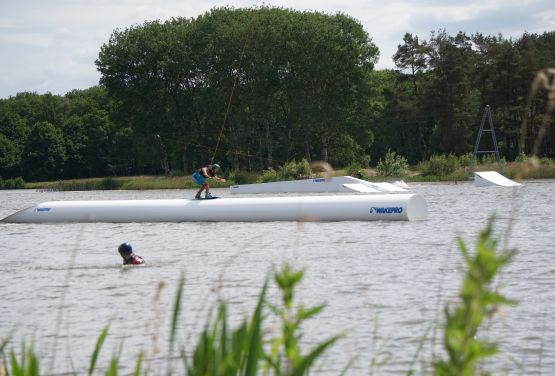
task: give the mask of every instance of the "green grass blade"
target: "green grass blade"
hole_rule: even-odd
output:
[[[144,353],[143,351],[140,351],[135,368],[134,372],[134,376],[140,376],[142,367],[142,364]]]
[[[32,347],[31,347],[28,354],[29,358],[28,360],[29,362],[26,374],[32,376],[39,376],[39,363],[35,353]]]
[[[266,280],[262,289],[253,317],[249,326],[248,346],[248,355],[247,357],[244,375],[248,376],[257,374],[258,362],[262,355],[262,340],[261,336],[262,316],[262,310],[265,300],[268,283]]]
[[[17,360],[15,353],[12,351],[10,353],[10,360],[12,371],[12,375],[15,376],[22,376],[22,368],[23,364],[20,366]]]
[[[117,376],[118,374],[119,359],[118,358],[116,355],[113,355],[111,359],[109,367],[105,375],[108,376]]]
[[[338,336],[331,337],[331,338],[321,343],[306,356],[305,356],[297,367],[296,366],[293,375],[300,376],[308,372],[309,369],[317,358],[322,355],[325,351],[327,349],[337,341],[342,336]]]
[[[89,367],[88,374],[90,376],[92,375],[96,366],[97,359],[106,338],[108,334],[109,327],[109,323],[102,331],[100,335],[97,340],[91,359]]]
[[[168,367],[166,373],[168,376],[171,375],[173,366],[173,352],[176,338],[177,330],[177,325],[181,309],[181,303],[183,291],[184,283],[184,275],[182,271],[179,279],[179,283],[175,298],[172,318],[170,334],[169,349],[169,353]]]
[[[353,365],[357,359],[357,356],[353,356],[349,361],[345,367],[343,369],[339,375],[340,376],[344,376]]]

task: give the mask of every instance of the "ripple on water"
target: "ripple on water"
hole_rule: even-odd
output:
[[[552,219],[555,205],[553,180],[525,184],[518,193],[504,189],[478,189],[470,184],[417,184],[413,189],[428,201],[429,219],[421,222],[259,223],[197,223],[16,225],[0,223],[2,263],[0,267],[0,337],[17,327],[17,337],[37,338],[47,361],[56,335],[59,361],[57,372],[71,371],[65,359],[88,359],[102,328],[110,322],[110,332],[99,364],[108,365],[110,353],[124,341],[126,354],[133,358],[142,349],[152,351],[154,336],[164,350],[177,286],[182,271],[185,277],[182,320],[179,324],[179,342],[193,343],[206,321],[206,313],[222,298],[230,302],[231,321],[235,324],[254,308],[264,279],[272,277],[273,269],[287,261],[298,267],[306,267],[305,278],[296,296],[307,305],[326,303],[326,307],[318,317],[306,323],[304,338],[309,344],[343,331],[347,335],[329,353],[320,374],[338,374],[354,355],[358,357],[351,371],[355,374],[367,374],[373,357],[389,359],[376,374],[406,374],[423,337],[441,317],[443,304],[457,300],[462,270],[462,260],[455,238],[460,235],[472,250],[478,233],[492,213],[497,212],[496,233],[502,235],[512,219],[516,219],[509,235],[509,246],[519,249],[514,261],[502,274],[499,284],[504,294],[519,301],[517,306],[505,307],[493,322],[487,336],[501,343],[503,356],[490,360],[495,368],[521,372],[512,359],[522,365],[523,373],[555,374],[555,329],[551,323],[551,313],[555,311],[555,276]],[[49,192],[45,193],[11,191],[0,196],[0,217],[19,209],[46,200],[182,198],[184,191]],[[145,268],[122,268],[116,246],[130,240],[135,251],[147,260]],[[435,344],[426,341],[423,352],[427,354],[442,341],[438,330]],[[159,355],[151,355],[152,365],[165,366],[163,350]],[[278,292],[272,285],[267,294],[275,303],[280,300]],[[78,370],[86,371],[87,364],[75,364]]]

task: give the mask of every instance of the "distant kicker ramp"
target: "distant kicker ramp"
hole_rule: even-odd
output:
[[[422,220],[427,218],[428,211],[426,201],[422,196],[414,194],[382,194],[380,195],[354,195],[236,198],[222,198],[215,200],[121,200],[99,201],[61,201],[45,202],[17,212],[3,219],[2,222],[19,223],[78,222],[106,222],[117,223],[140,222],[187,222],[213,221],[248,222],[277,221],[363,221],[386,220]]]
[[[501,186],[508,187],[521,186],[521,184],[507,178],[495,171],[484,171],[482,172],[475,172],[474,185],[479,187],[488,186]]]

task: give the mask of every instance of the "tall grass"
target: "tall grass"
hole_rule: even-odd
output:
[[[34,345],[26,346],[25,342],[22,342],[19,359],[14,350],[10,350],[9,355],[9,361],[4,349],[8,346],[9,339],[2,339],[0,346],[0,375],[26,376],[36,376],[40,375],[39,368],[39,360],[34,350]]]
[[[444,346],[447,356],[443,359],[434,361],[433,366],[436,375],[444,376],[459,375],[473,375],[477,373],[476,366],[478,362],[498,352],[498,346],[494,343],[480,339],[480,330],[485,320],[491,319],[501,306],[512,302],[499,293],[494,286],[494,281],[500,270],[508,264],[515,254],[515,250],[497,250],[498,240],[493,237],[493,226],[494,218],[491,217],[485,229],[480,232],[476,252],[472,255],[463,240],[459,237],[459,245],[466,264],[466,272],[459,295],[459,302],[453,307],[445,306]]]
[[[106,338],[108,334],[109,326],[108,324],[102,331],[100,335],[97,340],[95,347],[92,354],[88,371],[88,375],[90,376],[92,375],[97,363],[98,356]]]

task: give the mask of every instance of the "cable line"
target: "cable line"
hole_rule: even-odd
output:
[[[214,152],[210,160],[210,164],[212,164],[218,150],[221,138],[223,134],[227,120],[231,111],[231,107],[233,99],[234,92],[237,85],[239,74],[240,68],[242,64],[251,35],[253,22],[256,10],[253,7],[253,15],[250,23],[248,27],[247,32],[236,70],[234,79],[232,87],[229,94],[227,103],[226,110],[221,128],[219,134]]]

